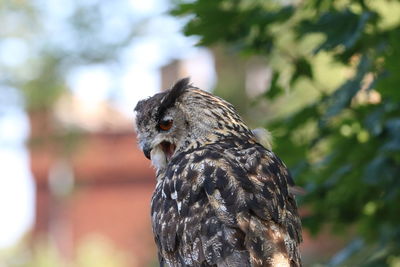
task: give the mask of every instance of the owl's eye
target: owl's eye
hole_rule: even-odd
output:
[[[159,127],[162,131],[166,131],[170,130],[173,124],[173,120],[171,119],[167,119],[169,120],[164,120],[160,121],[159,126]]]

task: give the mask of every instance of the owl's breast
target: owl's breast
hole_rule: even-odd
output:
[[[152,198],[152,225],[157,245],[163,257],[172,266],[177,265],[188,265],[195,266],[194,262],[202,262],[205,258],[202,248],[202,227],[210,222],[206,222],[207,218],[215,218],[206,195],[201,185],[196,185],[184,180],[179,175],[172,177],[164,177],[163,181],[158,184]],[[214,224],[219,223],[216,218]]]
[[[208,196],[211,184],[216,184],[214,174],[218,174],[222,167],[215,161],[216,151],[208,149],[198,150],[182,155],[178,158],[172,159],[166,170],[157,177],[158,182],[152,200],[152,224],[156,242],[162,257],[173,266],[199,266],[205,261],[209,264],[214,264],[226,256],[232,254],[234,250],[242,247],[244,242],[243,233],[237,228],[232,227],[234,216],[228,216],[230,209],[225,209],[225,205],[220,205],[221,209],[216,208],[216,199]],[[221,183],[217,186],[225,186]]]

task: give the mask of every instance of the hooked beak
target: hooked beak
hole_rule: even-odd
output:
[[[152,147],[149,146],[151,145],[146,144],[147,145],[144,145],[143,149],[144,155],[147,157],[145,158],[151,159],[151,153]]]

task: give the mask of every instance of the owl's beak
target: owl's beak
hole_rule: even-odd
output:
[[[146,144],[147,145],[144,145],[143,149],[144,155],[147,157],[145,158],[151,159],[151,152],[152,148],[151,146]]]
[[[163,151],[166,157],[167,161],[169,161],[172,157],[175,151],[176,147],[177,146],[169,142],[165,141],[160,144]]]

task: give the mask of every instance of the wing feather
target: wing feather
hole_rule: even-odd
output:
[[[167,171],[168,175],[157,186],[153,199],[152,209],[153,229],[158,247],[167,266],[301,266],[298,246],[301,241],[301,226],[294,197],[288,190],[288,186],[291,182],[290,174],[285,166],[273,153],[254,143],[239,147],[215,143],[172,159]],[[179,172],[174,172],[183,159],[187,165]],[[201,156],[202,160],[197,160]]]
[[[221,151],[221,158],[208,164],[217,166],[220,174],[225,173],[221,176],[214,172],[209,178],[216,185],[213,191],[206,191],[211,204],[220,220],[234,228],[239,228],[245,235],[244,245],[250,253],[250,261],[255,266],[264,266],[268,263],[275,267],[277,261],[284,261],[294,266],[300,266],[300,259],[298,246],[301,241],[301,225],[293,195],[289,192],[288,187],[292,180],[287,169],[280,159],[271,152],[258,145],[242,149],[233,148]],[[217,181],[223,177],[223,182]]]

